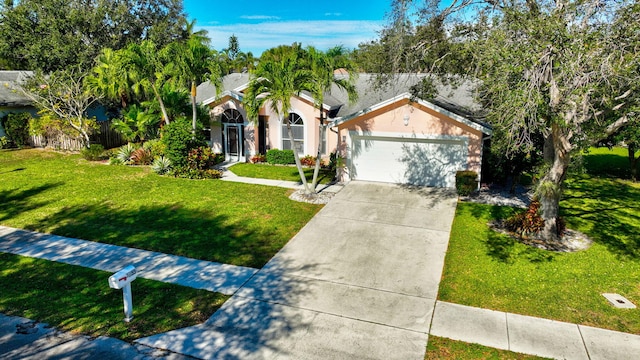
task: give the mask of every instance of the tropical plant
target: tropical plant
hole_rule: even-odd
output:
[[[221,68],[215,60],[214,52],[210,49],[209,45],[210,41],[205,30],[201,30],[197,32],[193,32],[195,25],[195,20],[186,24],[186,30],[189,34],[188,38],[184,41],[171,43],[168,47],[167,50],[172,61],[175,65],[174,70],[174,81],[178,82],[179,86],[190,90],[191,99],[192,125],[192,131],[195,136],[198,113],[196,100],[198,84],[208,80],[214,85],[216,89],[220,89],[221,79]]]
[[[170,160],[167,158],[163,156],[162,156],[155,159],[152,164],[152,170],[156,173],[160,175],[164,175],[168,173],[171,169],[172,165]]]
[[[117,152],[116,157],[118,159],[118,163],[127,165],[133,163],[132,156],[134,152],[137,149],[133,144],[129,143],[119,148]]]
[[[125,109],[122,114],[122,118],[114,119],[111,125],[112,129],[120,133],[126,142],[131,142],[144,141],[150,138],[157,137],[157,132],[159,120],[160,118],[146,112],[139,106],[134,104]]]
[[[251,79],[245,94],[245,106],[250,119],[257,119],[261,109],[264,105],[268,105],[272,111],[278,115],[281,121],[285,123],[290,141],[291,148],[296,149],[294,138],[289,119],[291,104],[291,98],[306,90],[313,93],[315,89],[313,74],[306,64],[308,64],[306,54],[298,43],[291,46],[281,46],[267,50],[262,56],[259,64],[251,74]],[[294,159],[306,194],[310,194],[316,191],[309,187],[301,165],[298,153],[294,150]]]

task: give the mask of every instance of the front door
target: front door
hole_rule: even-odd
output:
[[[225,152],[227,156],[227,160],[232,161],[240,161],[243,154],[243,140],[242,130],[243,126],[238,124],[225,124]]]

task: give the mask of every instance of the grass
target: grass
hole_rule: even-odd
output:
[[[583,156],[584,167],[587,173],[594,176],[607,178],[630,179],[631,175],[629,160],[627,158],[628,154],[626,148],[616,147],[611,149],[604,147],[600,148],[591,148],[588,153]]]
[[[561,212],[567,221],[568,227],[586,233],[594,242],[590,249],[575,253],[556,253],[528,247],[489,229],[487,224],[490,220],[509,216],[515,211],[511,208],[459,202],[452,230],[439,296],[440,300],[604,328],[636,334],[640,334],[640,311],[617,309],[610,305],[601,293],[619,293],[640,306],[640,185],[624,180],[595,177],[588,172],[594,170],[587,168],[587,174],[574,175],[567,181]],[[594,162],[587,155],[585,163]]]
[[[429,336],[425,360],[448,359],[498,359],[525,360],[546,359],[540,357],[491,348],[476,344],[472,344],[434,336]]]
[[[232,166],[230,169],[236,175],[244,177],[269,179],[291,181],[300,182],[300,176],[296,167],[294,166],[283,166],[264,164],[239,163]],[[335,174],[325,169],[320,169],[318,178],[318,182],[322,184],[326,184],[331,182]],[[305,176],[308,182],[312,181],[314,168],[304,168]]]
[[[290,201],[287,189],[210,180],[192,180],[158,176],[147,167],[110,166],[83,160],[80,156],[33,149],[14,151],[0,151],[0,224],[8,226],[113,244],[185,256],[193,258],[258,268],[262,266],[311,219],[322,206]]]
[[[138,278],[132,284],[133,306],[134,319],[129,323],[124,322],[122,291],[109,288],[107,279],[112,274],[96,270],[9,254],[0,253],[0,313],[34,319],[48,324],[62,330],[94,336],[108,336],[130,341],[155,334],[204,322],[221,306],[228,297],[221,294]]]

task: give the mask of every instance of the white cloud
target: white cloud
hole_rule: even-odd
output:
[[[244,15],[239,17],[242,19],[251,20],[278,20],[281,18],[277,16],[261,15]]]
[[[242,23],[212,26],[202,26],[201,29],[207,30],[215,49],[220,50],[227,47],[229,37],[234,34],[237,36],[241,50],[245,52],[251,51],[257,56],[265,50],[275,46],[297,42],[302,43],[303,46],[312,45],[320,49],[326,49],[336,45],[342,45],[348,48],[355,48],[360,43],[377,38],[377,33],[383,26],[383,21],[345,20],[315,20],[311,21],[272,21],[257,23]]]

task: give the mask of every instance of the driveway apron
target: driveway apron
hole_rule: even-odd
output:
[[[225,359],[424,359],[427,337],[435,303],[457,199],[454,191],[446,189],[404,187],[390,184],[362,182],[351,182],[340,192],[262,269],[253,277],[204,324],[137,340],[142,344],[163,348],[199,358]]]

